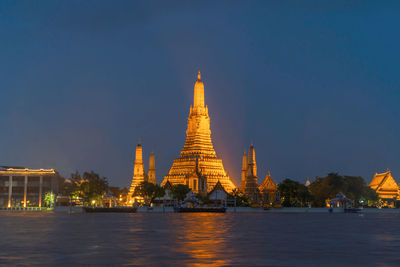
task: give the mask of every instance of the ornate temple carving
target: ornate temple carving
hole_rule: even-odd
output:
[[[188,184],[191,189],[195,191],[211,191],[219,180],[227,192],[229,192],[236,188],[230,178],[227,174],[223,166],[222,159],[218,158],[214,149],[211,138],[210,122],[210,118],[208,114],[208,108],[204,100],[204,85],[199,71],[197,80],[194,87],[194,93],[193,106],[191,106],[188,119],[185,144],[178,158],[174,159],[172,166],[168,173],[161,184],[162,186],[168,181],[173,184]],[[205,182],[204,188],[202,182]]]

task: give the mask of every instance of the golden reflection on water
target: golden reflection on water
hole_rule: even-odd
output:
[[[221,266],[230,265],[233,263],[227,257],[227,255],[232,255],[232,248],[229,244],[230,230],[230,225],[227,221],[227,217],[222,214],[199,213],[195,214],[182,214],[179,219],[180,231],[178,231],[178,246],[175,251],[186,256],[184,262],[189,266],[201,266],[205,264],[213,266]]]

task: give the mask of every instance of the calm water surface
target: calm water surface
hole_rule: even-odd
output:
[[[36,212],[16,213],[1,212],[0,217],[0,264],[5,265],[99,265],[125,265],[168,266],[185,265],[192,266],[208,264],[219,266],[231,265],[246,266],[352,266],[400,266],[400,214],[279,214],[257,213],[197,214],[154,213],[118,214],[90,214],[44,213]]]

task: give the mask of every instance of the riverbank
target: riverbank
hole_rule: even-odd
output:
[[[231,213],[291,213],[328,213],[330,208],[305,208],[293,207],[275,208],[271,208],[266,210],[262,208],[242,207],[227,207],[226,212]],[[173,207],[155,207],[148,209],[145,207],[139,207],[137,212],[144,213],[149,213],[170,212],[174,212]],[[400,209],[392,209],[386,208],[382,209],[374,208],[366,208],[362,209],[361,213],[400,213]],[[345,209],[341,208],[333,208],[333,213],[343,213]]]
[[[226,210],[227,213],[328,213],[330,208],[305,208],[293,207],[275,208],[271,208],[266,210],[262,208],[242,207],[228,207]],[[74,212],[72,213],[81,212],[85,212],[82,207],[56,207],[55,209],[45,208],[36,208],[4,209],[0,210],[0,212],[27,212],[25,211],[34,212]],[[137,207],[137,213],[173,213],[174,211],[173,207],[154,207],[150,208],[144,207]],[[394,209],[386,208],[382,209],[374,208],[366,208],[362,209],[360,213],[400,213],[400,209]],[[341,208],[334,208],[332,213],[343,213],[345,209]]]

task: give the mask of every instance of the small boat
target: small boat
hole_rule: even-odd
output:
[[[134,213],[138,210],[137,209],[136,207],[114,207],[110,208],[102,207],[84,207],[85,212],[93,213],[94,212],[102,212],[102,213],[106,212],[121,213]]]
[[[202,212],[219,213],[224,213],[226,212],[226,208],[224,207],[191,207],[193,208],[187,207],[174,207],[174,211],[177,212],[192,212],[190,213],[197,212]]]
[[[361,208],[344,208],[344,213],[359,213],[363,210]]]

